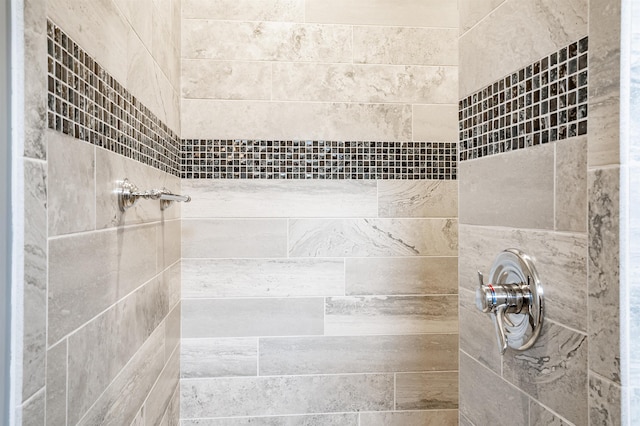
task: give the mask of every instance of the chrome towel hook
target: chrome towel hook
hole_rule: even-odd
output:
[[[189,196],[174,194],[165,188],[159,189],[154,189],[144,192],[140,192],[136,185],[132,183],[126,178],[121,183],[118,192],[118,202],[120,211],[124,212],[131,207],[141,198],[155,200],[160,200],[160,206],[162,210],[168,208],[172,202],[191,202],[191,197]]]

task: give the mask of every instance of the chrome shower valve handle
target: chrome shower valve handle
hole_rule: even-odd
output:
[[[532,347],[540,333],[543,320],[543,298],[542,287],[532,259],[520,250],[514,249],[507,249],[499,254],[491,269],[490,276],[490,283],[485,285],[482,273],[478,272],[479,286],[476,290],[476,306],[482,312],[492,314],[500,353],[504,354],[508,346],[521,352]]]

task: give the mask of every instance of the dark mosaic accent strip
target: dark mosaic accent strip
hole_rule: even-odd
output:
[[[133,159],[174,175],[180,176],[180,138],[108,73],[52,22],[47,21],[48,47],[48,127]]]
[[[588,93],[588,38],[586,37],[534,63],[509,75],[502,79],[459,101],[459,160],[463,161],[561,140],[587,133]]]
[[[182,178],[219,179],[434,179],[445,180],[456,179],[457,167],[457,142],[367,142],[345,141],[278,141],[256,140],[188,140],[183,140],[182,153]]]

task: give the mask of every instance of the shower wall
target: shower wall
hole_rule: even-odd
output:
[[[161,211],[157,202],[143,201],[123,214],[117,209],[116,182],[126,177],[144,190],[163,186],[180,192],[179,160],[179,1],[26,1],[24,6],[25,36],[25,260],[22,406],[18,407],[18,424],[33,425],[118,424],[177,425],[179,405],[180,271],[180,206]]]
[[[459,259],[460,331],[460,420],[464,425],[620,424],[620,379],[618,285],[619,78],[620,10],[616,2],[593,0],[527,0],[485,1],[465,0],[460,2],[460,107],[461,130]],[[500,358],[490,317],[476,310],[473,291],[477,283],[477,270],[487,272],[499,251],[509,247],[519,247],[535,258],[544,286],[546,314],[542,335],[534,347],[523,354],[510,351]]]
[[[194,198],[182,211],[182,293],[181,414],[183,425],[306,424],[357,425],[453,425],[457,423],[457,185],[451,163],[456,138],[457,20],[456,2],[334,1],[187,1],[183,2],[182,77],[183,190]],[[435,178],[408,164],[407,156],[422,150],[422,165],[434,162]],[[375,179],[384,175],[396,176],[396,180]],[[398,157],[397,169],[387,164]]]

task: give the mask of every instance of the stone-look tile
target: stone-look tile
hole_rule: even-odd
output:
[[[501,374],[501,358],[499,355],[497,339],[494,325],[491,315],[485,314],[478,310],[475,304],[475,293],[462,288],[459,290],[459,317],[460,349],[472,357],[478,362],[491,369],[497,374]]]
[[[458,44],[458,32],[456,28],[447,29],[437,28],[378,27],[372,26],[355,26],[353,30],[354,63],[371,64],[418,65],[431,65],[443,67],[441,79],[445,81],[445,73],[450,75],[453,79],[452,84],[457,84]],[[449,70],[445,71],[445,65]]]
[[[365,0],[352,0],[347,3],[336,0],[306,0],[305,17],[308,22],[336,23],[391,26],[422,27],[458,27],[457,4],[449,2],[440,2],[436,0],[412,0],[399,2],[392,0],[383,0],[372,3]]]
[[[180,260],[181,256],[182,236],[181,238],[182,225],[182,221],[178,219],[179,220],[167,220],[162,222],[156,227],[157,235],[157,267],[156,271],[160,273]],[[176,208],[173,206],[169,208]]]
[[[167,362],[163,370],[158,377],[157,382],[151,390],[145,403],[145,424],[148,426],[155,426],[159,424],[165,412],[168,407],[175,390],[179,383],[180,373],[180,351],[175,351],[173,355]]]
[[[455,256],[457,252],[457,220],[452,219],[293,219],[289,220],[289,256],[294,257],[343,257],[432,256]]]
[[[321,426],[359,426],[358,419],[358,414],[353,414],[347,413],[345,414],[329,414],[282,416],[260,417],[248,417],[236,418],[214,419],[182,420],[181,426]]]
[[[181,340],[181,378],[188,378],[247,376],[257,376],[258,351],[258,343],[256,338],[244,338],[190,339],[186,338]]]
[[[151,51],[152,45],[152,19],[149,19],[149,12],[151,9],[153,4],[153,0],[114,0],[114,2],[118,7],[134,31],[135,34],[149,51]]]
[[[459,20],[460,34],[463,34],[470,29],[487,16],[496,8],[506,1],[504,0],[461,0],[458,2],[459,14]]]
[[[264,336],[314,335],[323,334],[323,322],[324,306],[322,298],[272,299],[186,299],[182,301],[182,325],[184,338]]]
[[[38,392],[22,405],[22,422],[18,424],[24,426],[45,426],[45,393],[44,389]]]
[[[168,299],[165,288],[159,280],[154,280],[149,283],[92,321],[69,338],[68,400],[69,404],[69,422],[75,424],[121,371],[161,322],[168,312]],[[165,328],[161,327],[163,342]],[[95,366],[101,366],[98,370]]]
[[[122,58],[126,58],[128,34],[131,30],[124,17],[112,0],[99,0],[88,3],[82,0],[47,0],[47,12],[50,19],[66,32],[68,36],[80,46],[102,66],[118,81],[122,83],[126,82],[127,72],[127,61]],[[87,31],[90,27],[93,31]],[[41,25],[45,25],[44,20]]]
[[[459,50],[460,54],[460,76],[459,95],[463,97],[497,80],[507,74],[523,67],[589,34],[589,6],[587,0],[509,0],[460,38]],[[486,58],[500,59],[498,64]],[[591,122],[591,109],[589,113]]]
[[[172,310],[181,299],[181,262],[177,262],[163,272],[163,279],[165,284],[168,288],[169,300],[169,306]]]
[[[590,171],[588,175],[589,199],[589,281],[588,285],[589,303],[589,320],[588,324],[589,344],[589,368],[603,377],[620,384],[620,320],[619,316],[620,290],[620,235],[619,186],[620,172],[618,168],[611,169]]]
[[[588,401],[587,388],[587,336],[565,328],[550,321],[546,321],[544,325],[544,331],[533,347],[525,352],[507,352],[503,358],[503,377],[536,399],[575,424],[587,424]]]
[[[374,412],[364,413],[360,413],[360,424],[368,426],[458,426],[458,410],[430,410],[428,411],[387,412],[372,413]]]
[[[246,258],[267,257],[272,258],[285,257],[287,248],[287,221],[276,219],[203,219],[199,220],[182,220],[182,258]]]
[[[182,99],[182,137],[187,139],[194,138],[208,138],[214,135],[221,139],[233,139],[238,137],[238,129],[243,129],[243,137],[251,139],[284,140],[396,140],[411,140],[411,106],[402,104],[377,104],[298,102],[262,102]]]
[[[590,425],[622,425],[621,408],[622,389],[617,385],[606,380],[600,378],[595,375],[589,374],[589,404],[588,419]],[[630,424],[638,420],[634,417]]]
[[[47,321],[46,315],[47,309],[47,180],[46,163],[24,160],[24,208],[26,213],[24,219],[24,254],[23,325],[22,378],[22,386],[21,395],[16,398],[24,402],[45,385],[45,377]]]
[[[275,63],[273,67],[273,75],[278,77],[273,80],[273,100],[282,101],[304,101],[386,103],[423,103],[444,104],[456,102],[457,67],[429,66],[408,66],[341,64]]]
[[[413,131],[413,141],[456,141],[458,138],[458,107],[455,105],[413,105],[412,123]]]
[[[458,372],[431,372],[429,373],[400,373],[396,374],[396,410],[452,409],[458,408]]]
[[[136,415],[136,416],[132,422],[131,422],[130,426],[145,426],[145,414],[144,409],[141,409]]]
[[[482,225],[507,226],[525,228],[554,229],[554,144],[549,144],[528,149],[510,152],[475,160],[461,162],[459,166],[459,213],[460,223]]]
[[[593,167],[620,164],[620,82],[621,10],[621,2],[614,3],[604,0],[590,0],[588,10],[590,18],[589,37],[589,98],[588,143],[588,166]]]
[[[345,295],[344,259],[185,259],[182,263],[182,298],[249,297],[326,296],[336,296]]]
[[[364,217],[377,215],[377,189],[376,182],[372,180],[344,180],[340,181],[324,180],[287,180],[185,179],[182,184],[182,191],[192,196],[192,202],[182,205],[182,218],[226,217],[261,218],[270,217]]]
[[[587,228],[587,136],[565,141],[555,144],[556,152],[555,216],[555,229],[559,231],[580,232],[586,232]]]
[[[530,415],[529,426],[572,426],[572,424],[564,419],[548,410],[537,402],[533,400],[530,400]]]
[[[95,162],[95,146],[55,131],[47,131],[48,153],[48,236],[54,236],[83,231],[94,230],[96,225]]]
[[[457,296],[370,296],[368,297],[334,297],[326,299],[325,318],[325,334],[330,335],[373,335],[396,334],[429,333],[458,333],[458,322],[456,304]]]
[[[461,352],[460,357],[459,385],[460,393],[459,409],[461,413],[476,425],[493,425],[502,426],[527,425],[529,420],[529,399],[526,394],[508,383],[479,363]],[[498,414],[504,413],[507,406],[509,415]]]
[[[438,334],[432,335],[381,336],[327,337],[260,338],[259,350],[259,375],[327,374],[348,373],[456,370],[458,365],[457,356],[457,334]]]
[[[535,259],[544,286],[546,317],[581,331],[586,331],[587,319],[587,249],[587,238],[586,234],[557,233],[549,231],[539,231],[490,227],[480,227],[461,225],[459,239],[459,282],[461,287],[474,291],[478,284],[477,271],[484,272],[486,280],[492,264],[499,253],[506,248],[519,248]]]
[[[393,409],[394,387],[393,374],[370,374],[364,375],[294,376],[275,377],[203,379],[182,379],[181,384],[181,415],[183,419],[198,417],[223,417],[261,415],[274,415],[389,410]]]
[[[336,62],[340,63],[351,62],[352,56],[352,32],[349,26],[290,23],[284,22],[242,22],[199,20],[183,20],[182,57],[186,59],[210,59],[252,61],[295,61]]]
[[[458,182],[454,180],[419,180],[415,181],[393,180],[378,180],[378,207],[379,217],[457,217],[458,211]]]
[[[46,111],[47,113],[46,96],[42,96],[47,90],[45,76],[47,72],[47,56],[46,27],[47,5],[45,1],[39,0],[26,0],[21,3],[23,5],[24,63],[22,67],[24,80],[23,92],[24,100],[23,116],[24,122],[24,157],[42,160],[46,159],[47,149],[45,134],[47,124]]]
[[[180,383],[178,383],[174,390],[173,389],[173,394],[163,417],[161,424],[161,426],[180,426]]]
[[[181,342],[181,304],[177,304],[165,319],[165,359],[168,360]],[[176,351],[180,353],[180,350]]]
[[[50,343],[54,343],[68,333],[79,327],[138,286],[153,277],[156,271],[156,229],[152,225],[115,230],[81,234],[49,240],[50,259],[49,266],[48,338]]]
[[[220,0],[213,2],[206,0],[182,0],[182,17],[185,19],[208,19],[225,20],[258,21],[300,22],[304,21],[304,0],[262,0],[258,3],[251,0]]]
[[[272,66],[269,62],[250,62],[195,59],[182,59],[182,97],[196,99],[259,100],[271,100]]]
[[[349,258],[345,260],[346,286],[346,295],[372,295],[453,294],[457,293],[458,275],[457,277],[458,257],[403,257],[401,258]]]
[[[164,347],[163,342],[164,332],[163,327],[159,327],[149,338],[136,354],[115,379],[77,425],[84,426],[90,426],[100,424],[106,424],[119,425],[130,424],[135,417],[140,407],[146,398],[164,367]]]
[[[66,425],[67,403],[67,340],[65,339],[60,343],[47,351],[46,394],[46,424],[49,426],[62,425]]]
[[[154,58],[174,88],[178,91],[180,90],[180,50],[181,30],[180,7],[179,2],[173,1],[168,1],[154,0],[151,7],[152,18],[152,47],[151,51]]]
[[[469,419],[460,412],[458,412],[459,414],[459,419],[458,417],[459,425],[460,426],[475,426]]]

